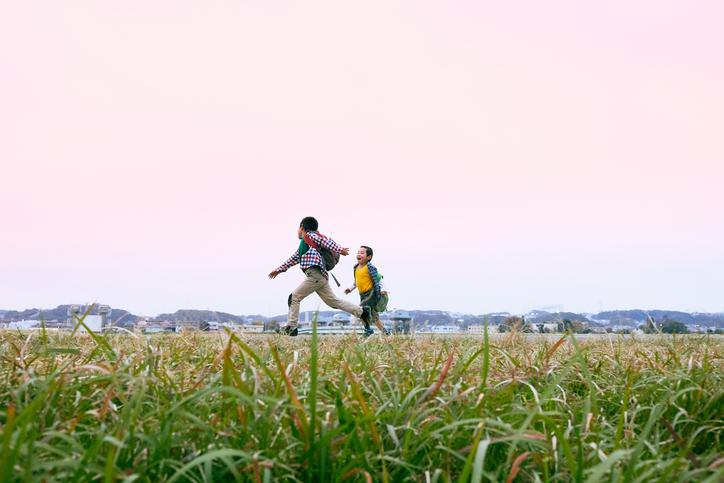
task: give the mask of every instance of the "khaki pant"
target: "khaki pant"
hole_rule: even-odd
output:
[[[337,298],[329,284],[328,280],[322,275],[320,267],[313,266],[305,270],[306,279],[292,292],[289,308],[288,319],[288,326],[292,329],[298,327],[300,302],[309,295],[316,292],[325,303],[330,307],[334,309],[340,309],[360,318],[362,314],[362,308],[350,302]]]

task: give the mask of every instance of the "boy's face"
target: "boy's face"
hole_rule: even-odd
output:
[[[370,261],[372,257],[367,255],[367,251],[366,248],[361,247],[358,251],[356,258],[358,262],[362,264],[366,264]]]
[[[302,225],[298,229],[298,238],[301,239],[303,238],[305,231]]]

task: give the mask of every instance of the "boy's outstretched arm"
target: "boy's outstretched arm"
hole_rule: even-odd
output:
[[[319,237],[315,232],[310,232],[309,236],[318,246],[320,245],[339,253],[344,256],[349,255],[349,248],[344,248],[339,245],[330,239]]]
[[[356,282],[353,282],[353,283],[349,288],[345,289],[344,293],[347,294],[348,294],[355,290],[356,288]]]
[[[280,273],[284,272],[293,266],[299,263],[299,252],[295,252],[292,256],[279,267],[274,270],[268,274],[269,279],[274,279]]]

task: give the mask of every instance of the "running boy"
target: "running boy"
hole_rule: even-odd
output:
[[[269,278],[273,279],[280,273],[284,272],[298,263],[306,276],[305,280],[294,290],[289,299],[289,309],[287,325],[282,328],[281,333],[297,337],[298,333],[299,309],[301,300],[315,291],[325,303],[335,309],[341,309],[360,318],[369,326],[371,308],[358,306],[336,297],[329,284],[327,271],[322,257],[316,247],[324,247],[345,256],[349,254],[349,248],[343,248],[331,240],[317,233],[318,223],[314,217],[305,217],[300,224],[297,234],[301,242],[298,250],[285,262],[269,274]],[[305,235],[316,246],[312,246],[305,241]]]
[[[354,268],[354,276],[355,282],[343,293],[348,294],[356,288],[360,291],[361,305],[370,307],[371,313],[371,318],[382,333],[386,335],[390,332],[386,330],[380,320],[379,315],[376,309],[377,303],[382,295],[387,295],[386,288],[382,277],[378,277],[377,269],[370,262],[373,256],[373,249],[367,246],[363,246],[358,250],[357,257],[358,264]],[[368,337],[374,333],[368,322],[363,320],[365,323],[365,337]]]

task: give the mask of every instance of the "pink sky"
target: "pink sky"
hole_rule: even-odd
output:
[[[147,316],[184,307],[263,315],[285,313],[287,295],[303,278],[298,268],[272,281],[264,276],[295,251],[298,221],[308,213],[319,218],[321,231],[354,250],[363,243],[376,249],[375,263],[388,280],[392,307],[481,313],[501,310],[520,312],[555,304],[574,311],[638,308],[724,311],[724,193],[724,39],[722,2],[490,2],[445,2],[210,3],[176,2],[4,2],[0,7],[0,228],[0,309],[18,309],[97,301]],[[351,257],[335,271],[345,286],[351,281]],[[319,298],[304,300],[302,310],[317,309]]]

